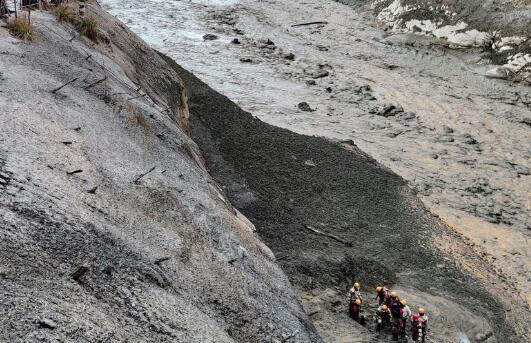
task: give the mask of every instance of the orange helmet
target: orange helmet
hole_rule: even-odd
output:
[[[355,300],[355,302],[357,305],[361,305],[362,302],[359,298]]]
[[[424,315],[425,313],[425,309],[423,308],[419,308],[418,312],[420,315]]]
[[[379,293],[382,291],[383,287],[379,287],[381,286],[377,287],[376,288],[376,292]]]
[[[354,288],[360,288],[360,284],[357,282],[355,283],[354,284]]]

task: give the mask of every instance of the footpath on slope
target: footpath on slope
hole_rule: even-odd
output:
[[[516,317],[523,312],[517,308],[509,309],[488,293],[452,256],[461,255],[468,265],[481,270],[485,268],[460,237],[427,211],[403,179],[380,165],[354,146],[341,145],[322,138],[301,135],[266,124],[241,109],[227,98],[213,90],[190,73],[173,63],[175,69],[189,90],[190,126],[192,136],[204,153],[209,171],[223,187],[231,202],[255,224],[260,235],[273,250],[283,268],[298,291],[299,297],[325,341],[371,336],[369,332],[345,321],[345,293],[354,281],[360,281],[367,291],[380,284],[394,285],[406,298],[410,297],[433,313],[432,338],[438,342],[455,342],[460,331],[488,342],[503,341],[524,342],[521,323],[509,319],[506,310],[513,310]],[[340,238],[336,240],[316,234],[308,226]],[[446,241],[447,250],[439,249],[434,242]],[[496,271],[485,269],[485,273],[495,278]]]

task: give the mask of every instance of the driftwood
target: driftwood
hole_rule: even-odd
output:
[[[170,256],[167,256],[159,258],[154,261],[154,264],[159,265],[163,262],[170,260],[171,258]]]
[[[313,21],[315,22],[310,22],[302,23],[291,25],[291,27],[305,26],[312,25],[328,24],[328,22],[326,21]]]
[[[305,228],[313,232],[313,233],[327,237],[337,241],[347,246],[352,246],[352,242],[347,241],[342,239],[339,237],[329,233],[323,232],[308,225],[304,225]]]
[[[147,96],[147,94],[143,94],[141,95],[129,98],[126,100],[131,100]]]
[[[52,90],[51,93],[55,94],[57,92],[66,86],[74,82],[79,78],[77,77],[67,82],[59,87]]]
[[[75,170],[66,172],[67,175],[72,175],[76,174],[81,173],[84,171],[80,169]]]
[[[148,174],[155,170],[155,166],[154,165],[151,169],[144,173],[143,173],[136,178],[133,182],[133,183],[138,184],[139,184],[139,181]]]
[[[97,186],[93,187],[91,189],[87,190],[87,193],[91,194],[95,194],[98,188]]]
[[[106,79],[107,81],[107,75],[104,76],[104,77],[84,87],[84,89],[88,89],[100,83],[105,81]]]

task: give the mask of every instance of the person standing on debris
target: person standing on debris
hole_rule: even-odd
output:
[[[352,319],[353,319],[362,325],[365,325],[365,316],[361,315],[361,311],[362,297],[360,289],[360,284],[356,281],[353,286],[349,291],[349,312]]]
[[[386,303],[390,311],[392,318],[391,327],[393,334],[393,339],[398,339],[399,334],[401,331],[403,320],[403,314],[402,305],[398,296],[396,292],[392,291],[389,298],[387,299]]]
[[[403,307],[398,296],[396,292],[392,291],[394,292],[391,292],[390,296],[386,303],[391,312],[392,315],[394,319],[398,319],[401,320],[402,318],[402,312],[403,314],[402,307]]]
[[[408,320],[412,317],[412,312],[406,300],[402,299],[400,303],[401,303],[402,307],[402,322],[401,333],[402,337],[406,336],[406,328]]]
[[[423,334],[422,337],[422,343],[426,342],[425,341],[425,338],[427,334],[428,318],[427,314],[425,313],[425,309],[423,308],[419,308],[418,312],[419,318],[419,322],[422,327]]]
[[[387,306],[388,305],[383,304],[378,307],[378,308],[376,312],[377,318],[377,331],[380,331],[389,326],[391,322],[391,313]]]
[[[413,314],[411,317],[411,337],[414,342],[417,342],[422,335],[422,325],[419,320],[420,316],[417,314]]]
[[[349,301],[352,302],[356,299],[364,300],[362,298],[362,297],[360,289],[360,284],[357,282],[355,282],[353,286],[349,291]]]
[[[376,297],[373,299],[379,299],[379,305],[382,305],[386,300],[388,296],[388,292],[389,292],[387,288],[382,286],[378,286],[376,289]]]
[[[362,324],[361,321],[362,316],[361,315],[361,306],[362,302],[361,299],[357,298],[351,303],[350,308],[350,317],[357,322],[361,324]]]

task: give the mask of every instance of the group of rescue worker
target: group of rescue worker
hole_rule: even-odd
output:
[[[376,311],[377,329],[379,331],[387,327],[393,328],[393,339],[398,339],[398,337],[407,338],[409,332],[413,341],[425,342],[428,323],[428,317],[424,308],[418,308],[418,313],[413,313],[408,305],[408,302],[404,299],[400,299],[395,291],[389,291],[389,289],[383,286],[378,286],[376,289],[376,295],[374,300],[378,300],[378,307]],[[360,289],[360,285],[357,281],[349,291],[349,314],[352,319],[365,326],[365,317],[362,313],[362,305],[364,301]],[[407,329],[409,323],[409,331]]]

